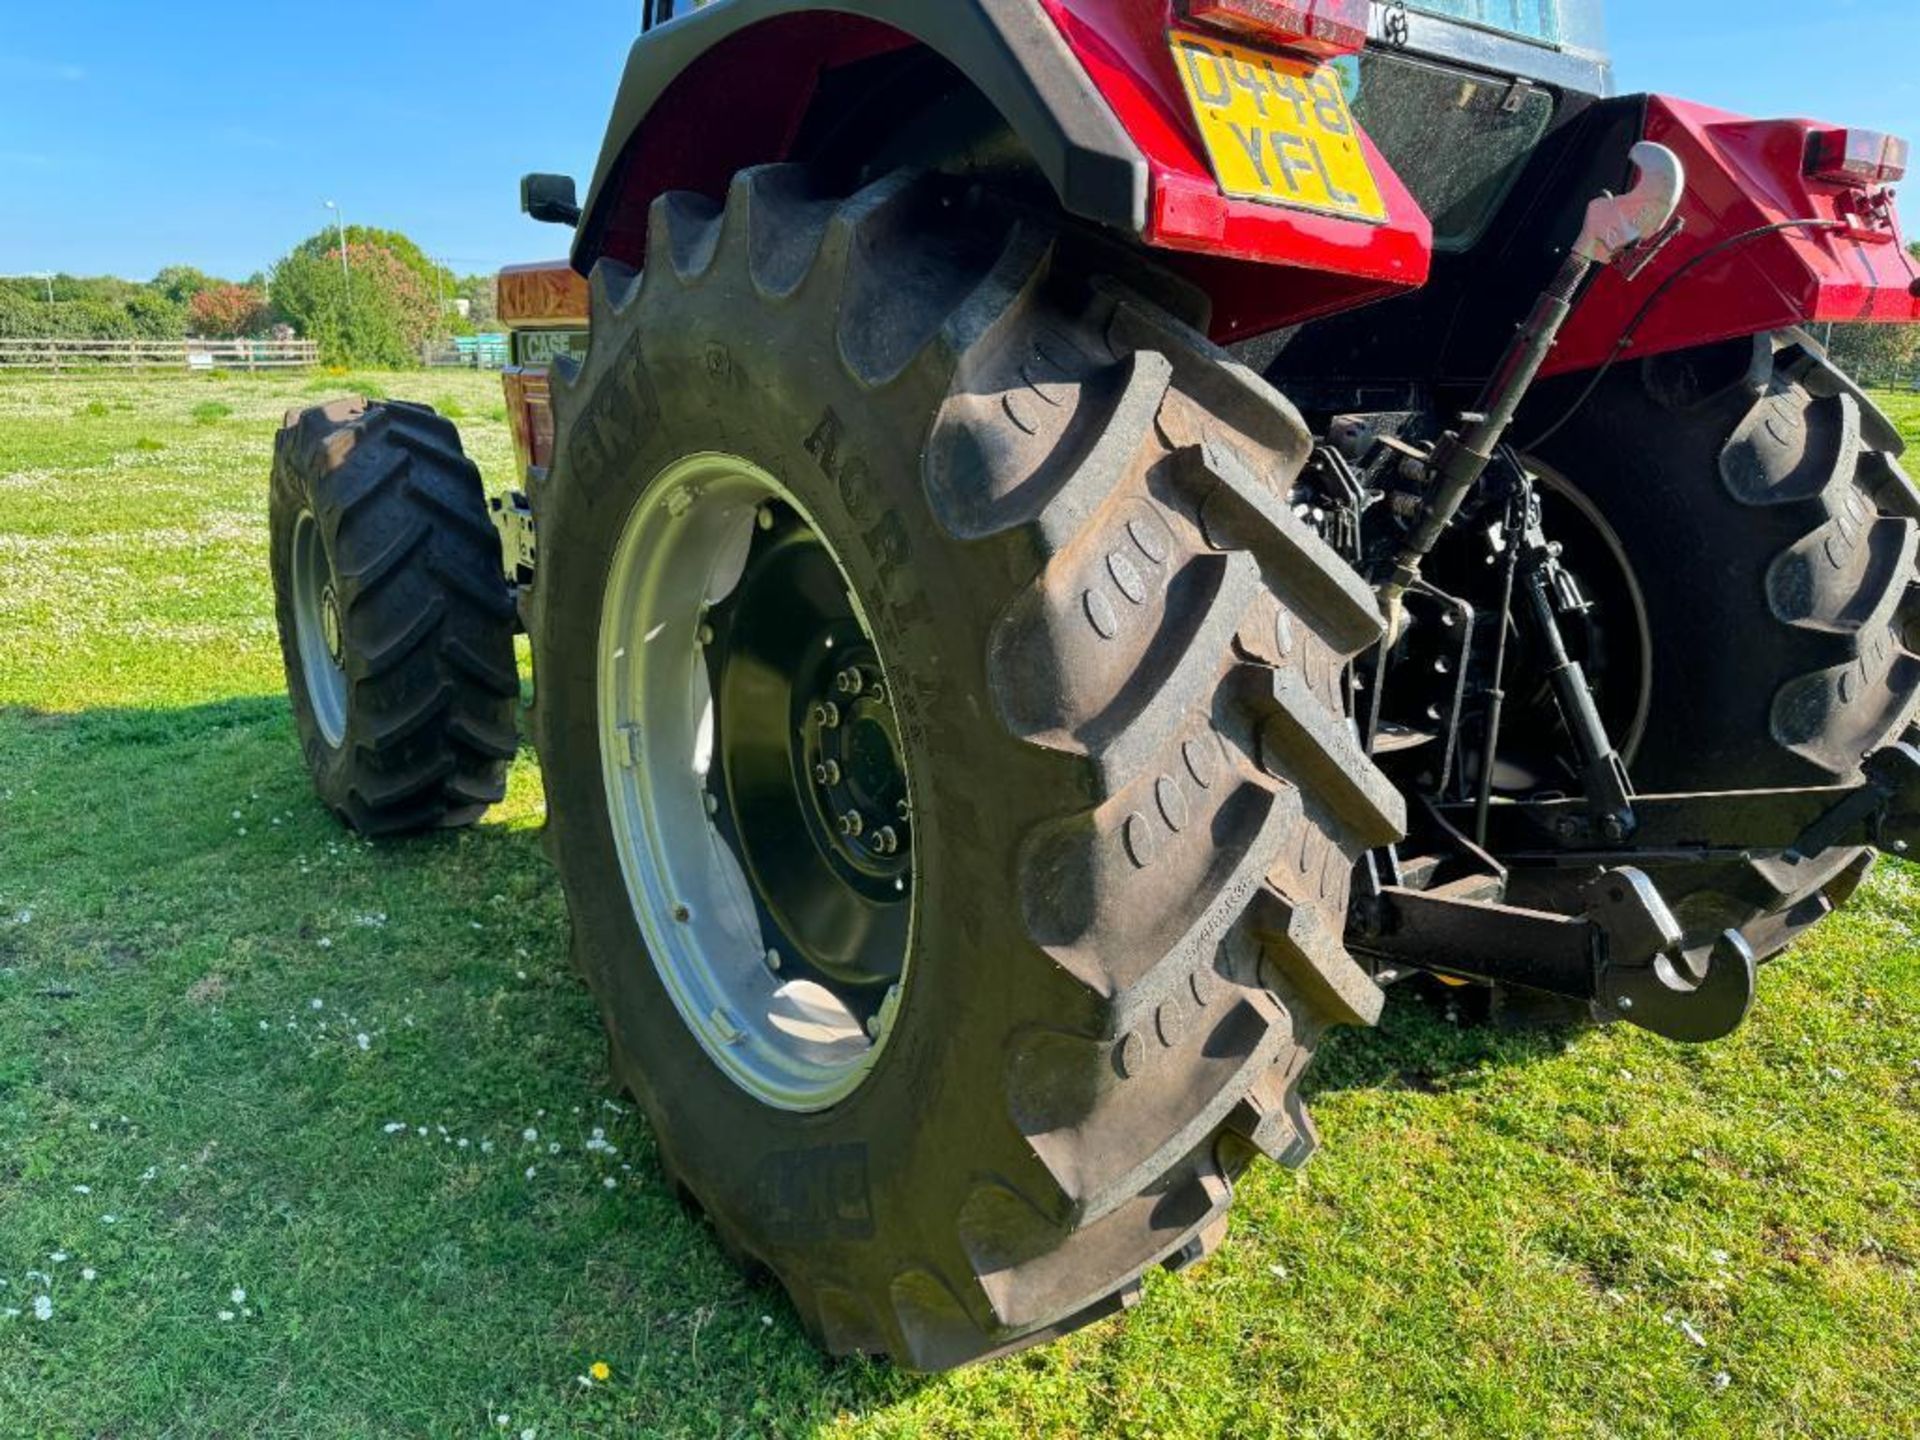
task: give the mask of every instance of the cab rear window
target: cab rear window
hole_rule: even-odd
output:
[[[1565,38],[1560,0],[1411,0],[1411,9],[1447,18],[1463,20],[1496,30],[1549,44],[1559,44]]]

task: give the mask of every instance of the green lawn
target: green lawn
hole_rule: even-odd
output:
[[[3,377],[0,392],[0,1435],[858,1435],[1920,1435],[1920,871],[1886,865],[1851,909],[1764,976],[1759,1017],[1733,1042],[1696,1052],[1623,1029],[1558,1043],[1464,1031],[1407,1002],[1378,1033],[1341,1035],[1312,1081],[1325,1150],[1303,1176],[1261,1167],[1242,1184],[1229,1244],[1206,1268],[1154,1281],[1132,1316],[1007,1363],[930,1381],[816,1356],[778,1295],[743,1284],[659,1180],[647,1131],[609,1087],[598,1021],[566,964],[562,899],[538,849],[539,771],[523,756],[507,804],[476,831],[373,849],[342,834],[310,795],[283,698],[265,567],[264,478],[280,412],[349,386],[323,379],[28,379]],[[510,478],[510,448],[492,376],[372,376],[393,393],[454,405],[492,483]],[[1901,423],[1920,438],[1920,401],[1904,399]]]

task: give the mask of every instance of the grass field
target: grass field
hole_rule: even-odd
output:
[[[1203,1270],[1154,1280],[1131,1318],[1002,1365],[931,1380],[817,1358],[778,1295],[742,1283],[657,1177],[647,1131],[609,1088],[597,1019],[566,965],[562,897],[538,850],[540,776],[523,755],[506,805],[476,831],[372,849],[343,835],[310,796],[283,698],[265,567],[264,478],[280,412],[350,385],[322,379],[1,379],[0,389],[0,1436],[676,1435],[1873,1436],[1920,1435],[1920,881],[1886,864],[1855,905],[1764,976],[1758,1019],[1731,1043],[1693,1052],[1624,1029],[1558,1042],[1464,1031],[1411,1004],[1329,1046],[1311,1085],[1326,1149],[1302,1176],[1261,1167],[1242,1184],[1229,1245]],[[492,376],[366,376],[366,383],[454,408],[491,482],[510,478],[509,444]],[[1920,404],[1907,399],[1899,419],[1920,439]]]

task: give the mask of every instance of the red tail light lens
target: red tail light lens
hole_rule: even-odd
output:
[[[1910,147],[1907,140],[1862,129],[1815,131],[1811,137],[1806,172],[1811,178],[1833,184],[1862,188],[1895,183],[1905,177],[1908,167]]]
[[[1193,22],[1273,42],[1286,47],[1329,56],[1356,52],[1365,46],[1370,5],[1369,0],[1180,0],[1179,9]]]

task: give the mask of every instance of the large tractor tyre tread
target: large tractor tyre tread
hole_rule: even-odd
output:
[[[1189,1264],[1219,1243],[1234,1176],[1258,1153],[1297,1165],[1314,1143],[1294,1085],[1325,1027],[1377,1019],[1383,995],[1340,944],[1353,861],[1404,830],[1402,800],[1364,755],[1345,712],[1345,667],[1382,629],[1370,592],[1287,504],[1312,445],[1297,411],[1194,331],[1125,288],[1085,280],[1053,225],[938,177],[895,174],[846,199],[816,195],[797,166],[742,172],[723,206],[680,193],[655,203],[644,275],[601,260],[592,276],[594,346],[582,369],[557,370],[558,453],[550,482],[533,496],[546,552],[534,606],[537,734],[549,779],[550,844],[571,899],[577,960],[606,1011],[615,1068],[649,1114],[669,1179],[705,1209],[730,1256],[776,1275],[822,1346],[939,1370],[1040,1342],[1126,1306],[1150,1267]],[[592,648],[607,536],[661,468],[693,450],[735,451],[781,475],[859,559],[849,573],[902,669],[890,689],[918,696],[911,769],[928,783],[913,807],[924,905],[896,1031],[864,1086],[827,1111],[800,1118],[762,1105],[719,1073],[676,1016],[642,947],[612,845],[595,739]],[[832,1189],[840,1209],[816,1225],[811,1185]]]
[[[351,399],[289,413],[277,438],[271,496],[272,557],[278,622],[300,740],[320,796],[346,823],[363,836],[383,836],[470,825],[505,796],[507,766],[517,753],[516,714],[521,690],[514,652],[514,609],[480,473],[464,452],[455,426],[424,405]],[[322,731],[299,648],[293,534],[302,513],[312,516],[337,600],[345,688],[344,733],[334,740]]]
[[[1611,377],[1546,455],[1605,515],[1631,557],[1647,607],[1653,650],[1651,709],[1632,772],[1642,791],[1717,790],[1837,784],[1856,778],[1864,755],[1902,736],[1920,703],[1920,496],[1898,462],[1905,445],[1887,417],[1803,333],[1791,332],[1640,362]],[[1872,853],[1849,848],[1792,862],[1779,858],[1704,866],[1648,866],[1697,947],[1708,947],[1726,928],[1740,931],[1759,960],[1775,955],[1849,897],[1871,867]]]

